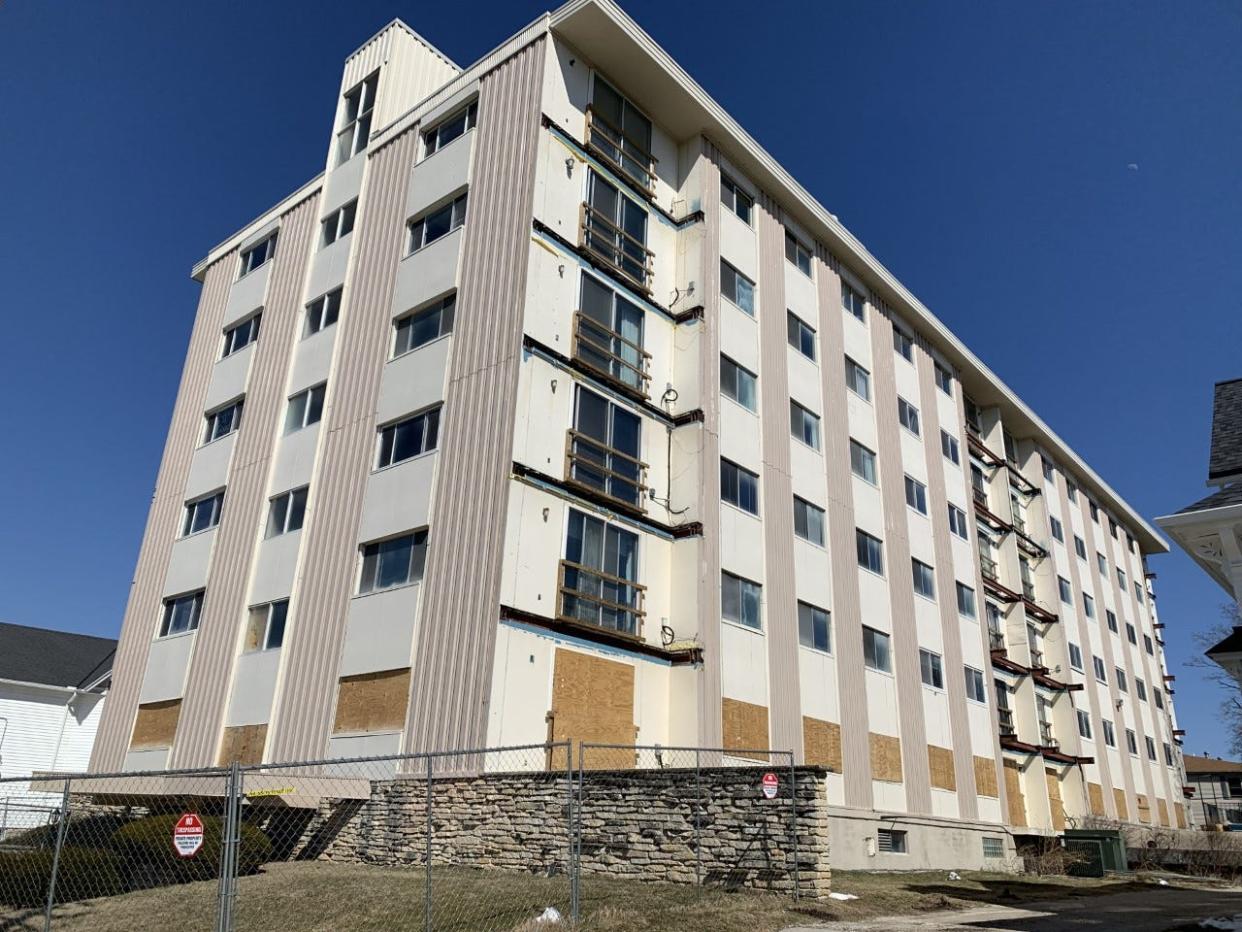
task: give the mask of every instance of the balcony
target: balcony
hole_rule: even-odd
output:
[[[1007,647],[1005,635],[1003,631],[996,629],[990,629],[988,633],[989,641],[989,648],[991,652],[1007,653]]]
[[[1045,659],[1043,651],[1034,647],[1030,647],[1030,665],[1032,669],[1042,670],[1046,669],[1045,664]]]
[[[972,491],[975,502],[984,509],[988,511],[988,494],[986,488],[976,483],[972,483]]]
[[[587,316],[582,310],[574,313],[572,356],[610,382],[626,391],[640,395],[645,399],[649,397],[650,367],[651,355],[640,346],[609,327]]]
[[[611,271],[646,295],[650,295],[653,252],[641,241],[620,227],[608,216],[587,202],[583,202],[580,214],[581,246]]]
[[[1059,740],[1054,736],[1051,724],[1042,720],[1039,724],[1040,734],[1040,747],[1054,749],[1059,749]]]
[[[1022,580],[1022,590],[1023,598],[1030,602],[1035,602],[1035,588],[1032,582],[1028,580]]]
[[[987,579],[993,582],[999,583],[998,566],[996,561],[980,553],[980,568],[983,576]]]
[[[565,478],[570,483],[598,493],[614,504],[632,512],[644,513],[643,498],[648,487],[646,482],[648,465],[633,456],[590,437],[576,430],[568,430],[566,444]]]
[[[632,183],[649,197],[654,197],[655,172],[654,174],[655,158],[595,110],[592,105],[588,105],[586,111],[586,127],[587,147],[612,169]]]
[[[598,569],[563,560],[560,564],[558,619],[576,625],[588,625],[634,638],[641,638],[644,618],[645,586],[634,581],[615,576]]]
[[[999,733],[1003,736],[1016,736],[1016,729],[1014,725],[1012,710],[1005,708],[998,708],[998,717]]]

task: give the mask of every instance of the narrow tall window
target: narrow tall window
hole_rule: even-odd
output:
[[[797,439],[816,450],[820,450],[820,418],[796,402],[790,400],[790,427],[792,435]]]
[[[816,359],[815,344],[815,331],[791,311],[787,311],[787,338],[790,346],[812,361]]]
[[[722,354],[720,358],[720,381],[722,394],[751,411],[757,411],[757,376]]]
[[[1072,642],[1068,642],[1069,661],[1072,669],[1083,672],[1083,658],[1080,646]]]
[[[463,225],[466,217],[468,194],[464,193],[453,200],[409,222],[409,240],[407,252],[412,253],[434,242]]]
[[[967,699],[977,702],[986,704],[986,693],[985,680],[982,672],[967,665],[964,669],[965,677],[966,695]]]
[[[848,388],[865,401],[870,401],[870,372],[850,358],[845,357],[845,380]]]
[[[204,589],[198,591],[170,598],[164,600],[162,619],[158,637],[165,637],[184,633],[195,630],[199,624],[204,594]]]
[[[288,612],[289,600],[284,599],[266,604],[253,606],[249,611],[244,649],[249,652],[277,649],[282,646]]]
[[[335,324],[339,317],[343,288],[339,287],[309,303],[306,308],[306,317],[304,331],[304,336],[310,336]]]
[[[1050,516],[1050,522],[1051,534],[1054,539],[1060,542],[1064,543],[1064,533],[1063,526],[1060,520],[1055,517]]]
[[[721,458],[721,499],[725,502],[753,514],[758,514],[758,476],[732,462]]]
[[[1095,609],[1093,597],[1084,593],[1083,597],[1084,611],[1087,618],[1095,618]]]
[[[831,652],[831,636],[830,617],[827,611],[800,601],[797,605],[799,628],[799,641],[802,646],[825,652]]]
[[[362,548],[362,567],[359,588],[360,594],[387,589],[421,580],[425,563],[428,532],[424,529],[409,534],[365,544]]]
[[[923,515],[927,515],[927,489],[923,483],[907,475],[904,478],[906,503],[911,508]]]
[[[851,470],[857,476],[874,485],[878,485],[878,473],[875,453],[852,439],[850,439],[850,452]]]
[[[907,361],[913,362],[913,339],[905,330],[898,326],[893,326],[893,342],[895,352]]]
[[[384,468],[436,449],[441,408],[437,406],[379,429],[379,449],[376,469]]]
[[[237,352],[257,339],[259,332],[261,314],[255,313],[243,321],[232,326],[224,332],[224,343],[222,358],[227,357]]]
[[[582,274],[580,308],[575,316],[574,357],[605,377],[630,389],[646,394],[650,354],[644,348],[645,315],[643,309],[619,291],[605,284],[593,275]]]
[[[956,465],[960,465],[960,452],[959,441],[950,434],[942,429],[941,434],[942,455]]]
[[[756,629],[762,629],[761,604],[761,585],[727,572],[722,571],[721,581],[722,614],[725,619]]]
[[[1116,738],[1113,724],[1110,720],[1102,719],[1101,721],[1105,744],[1110,747],[1116,747]]]
[[[1067,605],[1073,604],[1071,582],[1063,577],[1058,577],[1058,591],[1060,600]]]
[[[1110,609],[1106,609],[1106,622],[1109,629],[1112,633],[1118,633],[1118,620],[1116,614]]]
[[[394,358],[416,349],[452,332],[455,316],[455,294],[451,294],[428,305],[396,319],[394,323],[395,333],[393,352]]]
[[[755,285],[751,280],[725,261],[721,260],[721,295],[749,315],[753,317],[755,313],[754,303]]]
[[[865,321],[865,311],[866,301],[862,294],[846,282],[842,280],[841,290],[842,303],[845,311],[860,321]]]
[[[647,247],[647,212],[636,200],[627,196],[596,171],[590,170],[587,195],[583,218],[583,246],[614,272],[645,292],[649,290],[651,270],[651,252]]]
[[[942,659],[940,655],[925,649],[919,649],[920,673],[922,683],[935,689],[944,689]]]
[[[224,493],[220,491],[206,497],[187,502],[182,529],[182,536],[196,533],[219,525]]]
[[[424,157],[429,156],[475,127],[477,119],[477,100],[465,107],[442,121],[434,127],[423,133],[424,149]]]
[[[865,626],[862,629],[864,645],[864,659],[866,667],[883,672],[892,672],[891,639],[889,635],[872,628]]]
[[[965,512],[953,504],[948,504],[948,520],[950,532],[956,536],[963,540],[969,540],[968,518]]]
[[[623,528],[571,509],[568,524],[565,561],[562,573],[561,616],[638,637],[643,616],[643,588],[637,581],[639,539],[637,535]]]
[[[946,394],[951,396],[953,391],[953,376],[950,370],[938,362],[934,362],[935,380],[938,388]]]
[[[285,433],[288,434],[319,422],[321,420],[326,390],[326,382],[296,394],[289,399],[285,423]]]
[[[881,540],[859,529],[856,529],[856,549],[858,562],[861,567],[877,574],[883,575],[883,545]]]
[[[1128,692],[1128,681],[1126,673],[1121,667],[1115,667],[1116,686],[1120,692]]]
[[[1127,748],[1131,755],[1138,756],[1138,748],[1135,730],[1128,728],[1125,729]]]
[[[324,218],[321,224],[321,245],[325,247],[352,233],[355,220],[357,201],[355,200],[344,205]]]
[[[301,529],[304,523],[308,488],[303,487],[277,496],[270,500],[269,513],[265,536],[270,538]]]
[[[721,176],[721,201],[723,205],[745,223],[750,226],[753,207],[753,198],[738,185],[726,176]]]
[[[811,503],[795,495],[794,500],[794,525],[795,535],[812,543],[822,546],[824,542],[824,511]]]
[[[812,261],[811,252],[795,236],[786,230],[785,239],[785,250],[787,260],[793,264],[804,274],[808,276],[812,275]]]
[[[1097,680],[1102,683],[1107,683],[1106,668],[1103,660],[1098,656],[1093,656],[1093,666],[1094,674]]]
[[[930,599],[935,599],[935,590],[934,571],[932,567],[916,559],[912,559],[912,569],[913,585],[915,594]]]
[[[650,192],[654,186],[651,121],[632,103],[596,73],[593,80],[592,98],[588,114],[588,146],[603,157],[615,169],[641,188]]]
[[[241,255],[241,269],[239,277],[245,276],[264,265],[274,257],[277,235],[273,233],[261,242],[244,250]]]
[[[917,437],[920,435],[920,425],[918,409],[903,398],[898,398],[898,411],[900,424]]]
[[[977,609],[976,594],[974,589],[960,582],[956,582],[957,606],[959,614],[968,618],[977,618]]]
[[[642,495],[646,488],[646,466],[641,460],[641,419],[635,414],[595,393],[579,386],[575,400],[574,427],[570,433],[569,480],[594,489],[619,502],[641,508]]]
[[[243,405],[243,400],[239,399],[206,415],[206,430],[203,443],[208,443],[232,433],[240,428]]]
[[[341,128],[337,134],[337,147],[338,163],[343,163],[365,149],[369,142],[372,118],[376,95],[379,75],[378,70],[345,94]]]
[[[1090,717],[1089,713],[1085,710],[1080,709],[1076,710],[1078,726],[1080,737],[1088,740],[1092,740],[1092,733]]]

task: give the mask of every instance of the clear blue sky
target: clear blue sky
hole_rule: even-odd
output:
[[[1175,510],[1204,494],[1212,381],[1242,375],[1242,6],[1226,2],[1158,3],[831,2],[808,4],[633,1],[625,6],[726,108],[1141,512],[1149,517]],[[343,58],[392,17],[399,15],[457,61],[467,64],[545,9],[539,2],[427,4],[306,0],[207,4],[9,0],[0,4],[0,98],[3,102],[0,383],[0,620],[101,634],[118,632],[199,289],[187,272],[208,248],[323,168]],[[1215,620],[1224,595],[1185,558],[1177,553],[1153,560],[1188,751],[1227,751],[1215,712],[1220,697],[1183,666],[1195,630]],[[738,59],[765,65],[762,83]]]

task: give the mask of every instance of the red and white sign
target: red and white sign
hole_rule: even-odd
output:
[[[777,794],[779,782],[776,774],[771,772],[766,772],[762,779],[762,791],[765,798],[770,799],[775,798]]]
[[[195,856],[203,846],[204,840],[204,829],[202,821],[197,814],[187,813],[182,815],[174,827],[173,834],[173,845],[178,855],[183,858],[190,858]]]

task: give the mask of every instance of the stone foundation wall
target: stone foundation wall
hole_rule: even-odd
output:
[[[587,771],[583,777],[581,808],[573,806],[579,788],[560,774],[539,771],[433,778],[431,788],[431,863],[551,875],[568,874],[571,864],[572,818],[580,818],[581,842],[579,853],[582,876],[601,875],[645,881],[719,885],[793,893],[796,877],[801,896],[825,896],[830,887],[829,836],[824,769],[798,767],[792,779],[789,770],[780,771],[777,797],[764,799],[760,781],[764,770],[724,768],[689,769]],[[374,780],[369,800],[323,800],[317,810],[291,810],[267,816],[265,828],[278,839],[277,848],[284,857],[392,866],[422,866],[426,859],[428,796],[425,778]]]

